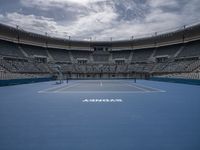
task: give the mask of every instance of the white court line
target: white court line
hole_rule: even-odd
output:
[[[40,90],[40,91],[38,91],[38,93],[43,93],[49,91],[50,90],[58,89],[58,88],[64,88],[64,87],[67,87],[69,85],[69,83],[67,84],[66,83],[64,85],[56,86],[56,87],[47,88],[48,89]],[[72,85],[74,85],[74,83]],[[76,82],[75,82],[76,83]],[[52,92],[53,92],[53,91]]]
[[[141,85],[143,84],[134,83],[133,86],[135,84],[141,86],[145,88],[147,88],[161,92],[167,92],[164,90],[160,90],[162,89],[154,88],[149,86]]]
[[[81,83],[74,84],[73,82],[73,84],[69,86],[65,86],[69,84],[67,84],[60,86],[55,87],[46,89],[38,92],[39,93],[69,93],[67,94],[72,93],[151,93],[166,92],[166,91],[159,89],[153,88],[149,86],[145,86],[140,84],[134,83],[134,84],[123,84],[126,85],[136,88],[140,90],[143,90],[141,91],[60,91],[60,90],[65,89],[76,86],[80,85]],[[145,88],[150,88],[148,89],[156,90],[154,91],[147,90],[133,85],[136,84],[134,85],[139,85]],[[54,90],[52,89],[57,89],[59,90],[54,91],[48,91],[50,90]],[[102,83],[102,87],[103,85],[101,80],[100,87]],[[75,83],[78,82],[77,80]],[[58,89],[59,87],[60,89]]]
[[[38,91],[38,93],[41,93],[51,90],[58,88],[61,88],[67,85],[68,84],[63,84],[65,85],[62,85],[54,87],[49,88],[42,90]]]
[[[150,91],[142,88],[139,88],[139,87],[129,84],[125,84],[125,85],[136,88],[137,89],[147,92],[148,92]]]
[[[80,85],[80,83],[76,83],[78,84],[75,84],[61,88],[57,90],[53,91],[53,93],[63,92],[62,91],[63,89],[67,89],[73,87]]]
[[[133,93],[137,94],[138,92],[138,94],[143,93],[143,94],[148,93],[163,93],[160,91],[62,91],[52,92],[48,91],[50,92],[46,91],[48,92],[42,92],[48,94],[54,93],[59,94],[73,94],[78,93],[89,94],[94,93],[98,94],[99,93],[103,94],[103,93],[107,94],[111,93],[110,94],[114,93],[117,94],[117,93],[124,94],[129,94]]]

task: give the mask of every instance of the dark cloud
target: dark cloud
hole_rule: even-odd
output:
[[[6,0],[4,1],[0,0],[0,21],[9,24],[14,23],[18,24],[23,28],[32,28],[45,31],[60,36],[65,36],[66,32],[72,36],[88,37],[92,36],[101,39],[113,36],[116,38],[127,38],[133,35],[138,35],[160,31],[167,30],[170,28],[174,28],[200,21],[200,13],[198,13],[200,9],[200,0],[125,0],[95,0],[91,3],[87,0],[43,0],[45,1],[37,0]]]

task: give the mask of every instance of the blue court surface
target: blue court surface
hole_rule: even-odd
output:
[[[69,81],[69,84],[65,83],[60,85],[56,85],[55,81],[51,82],[2,87],[0,89],[0,150],[200,150],[200,86],[139,80],[135,84],[133,80],[82,80],[80,81]]]

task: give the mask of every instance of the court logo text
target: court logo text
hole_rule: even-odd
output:
[[[82,102],[87,103],[120,103],[124,101],[121,99],[85,99],[83,100],[82,101]]]

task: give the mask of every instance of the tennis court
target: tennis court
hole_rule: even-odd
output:
[[[80,80],[78,81],[72,81],[70,84],[66,83],[60,86],[47,89],[45,89],[38,92],[40,93],[142,93],[161,92],[165,92],[164,90],[158,89],[151,87],[135,83],[133,80]]]
[[[90,149],[95,150],[149,150],[182,150],[186,149],[199,150],[200,146],[199,142],[200,136],[200,86],[140,80],[136,83],[132,80],[72,80],[67,83],[59,85],[55,84],[55,81],[49,82],[4,87],[0,87],[0,150],[33,150],[37,149],[46,150],[67,150],[86,150]]]

